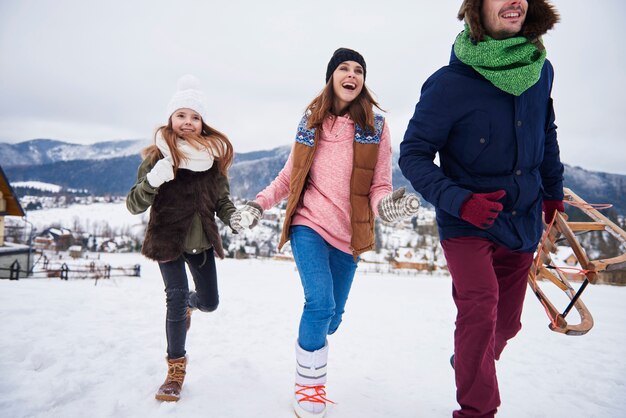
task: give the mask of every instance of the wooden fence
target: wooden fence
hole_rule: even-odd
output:
[[[130,266],[112,266],[108,263],[102,264],[92,260],[87,264],[77,264],[64,262],[60,264],[51,262],[45,255],[40,269],[33,269],[32,273],[22,269],[21,265],[17,259],[11,264],[9,268],[0,268],[0,270],[9,271],[9,280],[18,280],[21,278],[60,278],[61,280],[76,279],[109,279],[112,277],[140,277],[141,270],[139,264],[135,264]]]

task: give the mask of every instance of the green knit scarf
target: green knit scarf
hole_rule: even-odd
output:
[[[454,51],[459,60],[473,68],[498,88],[508,93],[518,96],[532,86],[539,80],[541,71],[546,57],[546,50],[538,48],[525,37],[514,37],[502,40],[498,40],[485,36],[483,41],[473,44],[470,38],[469,28],[466,24],[465,30],[457,36],[454,46]]]

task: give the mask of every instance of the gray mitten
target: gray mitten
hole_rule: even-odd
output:
[[[237,232],[240,232],[247,228],[251,229],[255,227],[262,215],[263,211],[262,207],[256,201],[248,201],[242,208],[238,209],[231,215],[230,224],[231,228]]]
[[[417,212],[420,205],[419,198],[413,193],[405,194],[405,188],[402,187],[385,196],[378,204],[378,211],[381,219],[386,222],[393,222],[413,215]]]

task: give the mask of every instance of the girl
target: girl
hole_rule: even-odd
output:
[[[296,377],[293,404],[299,418],[324,417],[326,409],[325,385],[328,350],[327,335],[335,333],[340,324],[356,268],[359,254],[374,248],[374,218],[377,213],[384,221],[393,221],[416,213],[419,204],[416,195],[405,195],[403,188],[391,193],[391,147],[388,128],[382,116],[373,113],[373,105],[380,109],[365,85],[366,65],[362,56],[354,50],[340,48],[333,54],[327,67],[325,88],[308,106],[299,125],[293,148],[285,166],[272,183],[236,214],[244,227],[257,220],[261,212],[253,209],[260,207],[265,211],[288,196],[286,215],[279,248],[289,239],[304,291],[305,303],[300,322],[296,351]]]
[[[186,75],[179,80],[178,89],[167,106],[168,124],[157,129],[154,143],[142,152],[144,159],[138,170],[138,178],[127,197],[127,209],[135,215],[151,207],[150,219],[142,248],[142,254],[158,262],[165,286],[167,311],[166,320],[167,354],[168,372],[165,381],[156,394],[156,399],[164,401],[179,401],[187,364],[185,342],[192,310],[198,309],[204,312],[214,311],[219,304],[214,253],[224,258],[222,245],[215,219],[215,213],[227,226],[236,208],[230,199],[227,172],[233,157],[233,147],[226,136],[206,124],[208,109],[205,96],[199,89],[196,77]],[[185,265],[187,264],[194,280],[195,291],[189,291]]]

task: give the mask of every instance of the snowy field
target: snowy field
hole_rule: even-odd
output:
[[[294,418],[290,405],[294,370],[294,344],[302,302],[301,287],[293,263],[255,260],[218,260],[221,305],[211,314],[195,313],[187,343],[189,366],[180,403],[158,403],[153,394],[165,377],[164,291],[157,265],[136,254],[109,254],[103,256],[114,266],[141,263],[142,278],[120,277],[96,282],[92,280],[25,279],[18,281],[0,280],[0,417],[147,417]],[[453,371],[447,363],[453,347],[454,310],[449,277],[377,275],[358,272],[342,326],[330,339],[328,394],[337,404],[330,407],[329,418],[386,418],[449,417],[456,406]],[[583,297],[597,324],[586,336],[570,337],[548,331],[548,317],[529,291],[520,335],[510,343],[498,365],[502,402],[498,417],[601,418],[626,416],[626,326],[626,287],[590,286]]]
[[[115,203],[95,203],[87,205],[81,204],[72,204],[65,207],[28,211],[27,215],[30,222],[40,231],[48,227],[53,223],[58,226],[73,229],[76,223],[81,226],[87,231],[99,230],[106,224],[110,226],[114,231],[118,232],[124,229],[131,229],[142,224],[142,220],[147,223],[148,216],[147,212],[141,214],[135,215],[130,214],[126,208],[125,202],[119,202]]]

